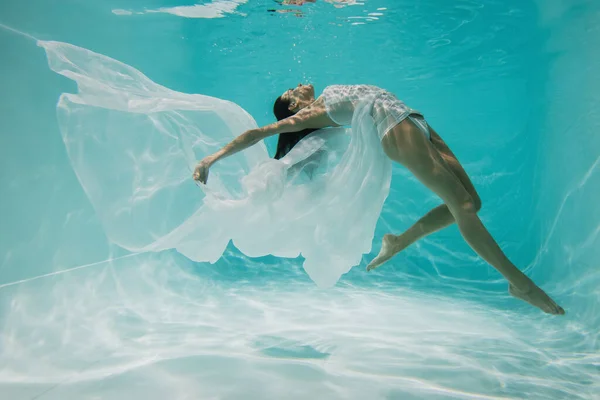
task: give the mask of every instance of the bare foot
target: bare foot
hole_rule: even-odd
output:
[[[565,314],[564,309],[557,304],[540,288],[532,282],[528,290],[523,291],[518,289],[510,283],[509,286],[509,293],[516,298],[523,300],[547,313],[557,315],[561,315]]]
[[[378,267],[389,260],[396,254],[402,250],[402,248],[398,242],[396,236],[391,234],[385,234],[382,241],[382,246],[380,251],[378,255],[371,261],[367,267],[367,271],[370,271]]]

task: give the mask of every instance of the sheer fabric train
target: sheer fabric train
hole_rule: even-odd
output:
[[[174,249],[193,260],[213,263],[221,257],[230,240],[246,256],[304,257],[304,269],[319,288],[332,286],[371,250],[375,227],[390,186],[391,163],[383,153],[371,116],[372,104],[362,104],[357,108],[350,128],[327,128],[309,135],[281,160],[270,159],[263,142],[221,161],[212,168],[208,184],[199,188],[190,177],[196,162],[215,151],[246,130],[257,126],[253,118],[236,104],[204,95],[179,93],[155,83],[134,68],[103,55],[64,42],[40,41],[52,70],[76,82],[77,93],[62,93],[57,106],[58,122],[72,167],[96,212],[109,239],[116,244],[132,252],[159,251]]]

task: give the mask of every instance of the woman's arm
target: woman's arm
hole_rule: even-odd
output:
[[[208,169],[217,161],[227,157],[245,149],[272,135],[280,133],[297,132],[309,128],[318,129],[333,125],[333,121],[331,121],[324,110],[320,107],[309,106],[292,116],[277,122],[260,128],[248,130],[241,135],[237,137],[221,149],[213,154],[206,157],[198,163],[193,176],[195,180],[205,183],[208,177]]]
[[[212,165],[219,160],[227,157],[252,146],[262,140],[266,138],[279,133],[296,132],[307,128],[306,121],[302,118],[295,115],[272,124],[267,125],[263,127],[246,131],[209,157]]]

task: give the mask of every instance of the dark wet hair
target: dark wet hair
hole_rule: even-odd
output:
[[[283,158],[293,147],[305,137],[317,129],[306,129],[298,132],[291,132],[280,134],[278,136],[277,149],[274,158],[279,159]],[[273,108],[273,112],[277,120],[279,121],[294,115],[295,113],[289,110],[290,101],[282,99],[280,95],[275,101]]]

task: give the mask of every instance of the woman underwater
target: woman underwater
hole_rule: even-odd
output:
[[[441,198],[444,203],[429,212],[404,233],[398,236],[390,234],[384,236],[381,249],[377,257],[367,267],[368,272],[378,267],[419,239],[444,228],[456,222],[463,237],[475,252],[502,274],[508,280],[510,294],[550,314],[562,315],[565,311],[508,259],[482,223],[477,213],[481,206],[481,201],[471,181],[455,156],[443,140],[427,123],[421,113],[410,108],[388,91],[371,85],[332,85],[325,88],[320,96],[316,98],[313,85],[300,85],[286,91],[275,101],[274,110],[278,122],[244,132],[220,150],[200,161],[194,171],[193,178],[202,183],[207,182],[210,167],[219,160],[243,150],[272,135],[280,134],[276,158],[281,158],[300,140],[309,133],[322,128],[351,125],[358,104],[371,104],[371,113],[384,153],[392,160],[406,167],[418,180]]]

